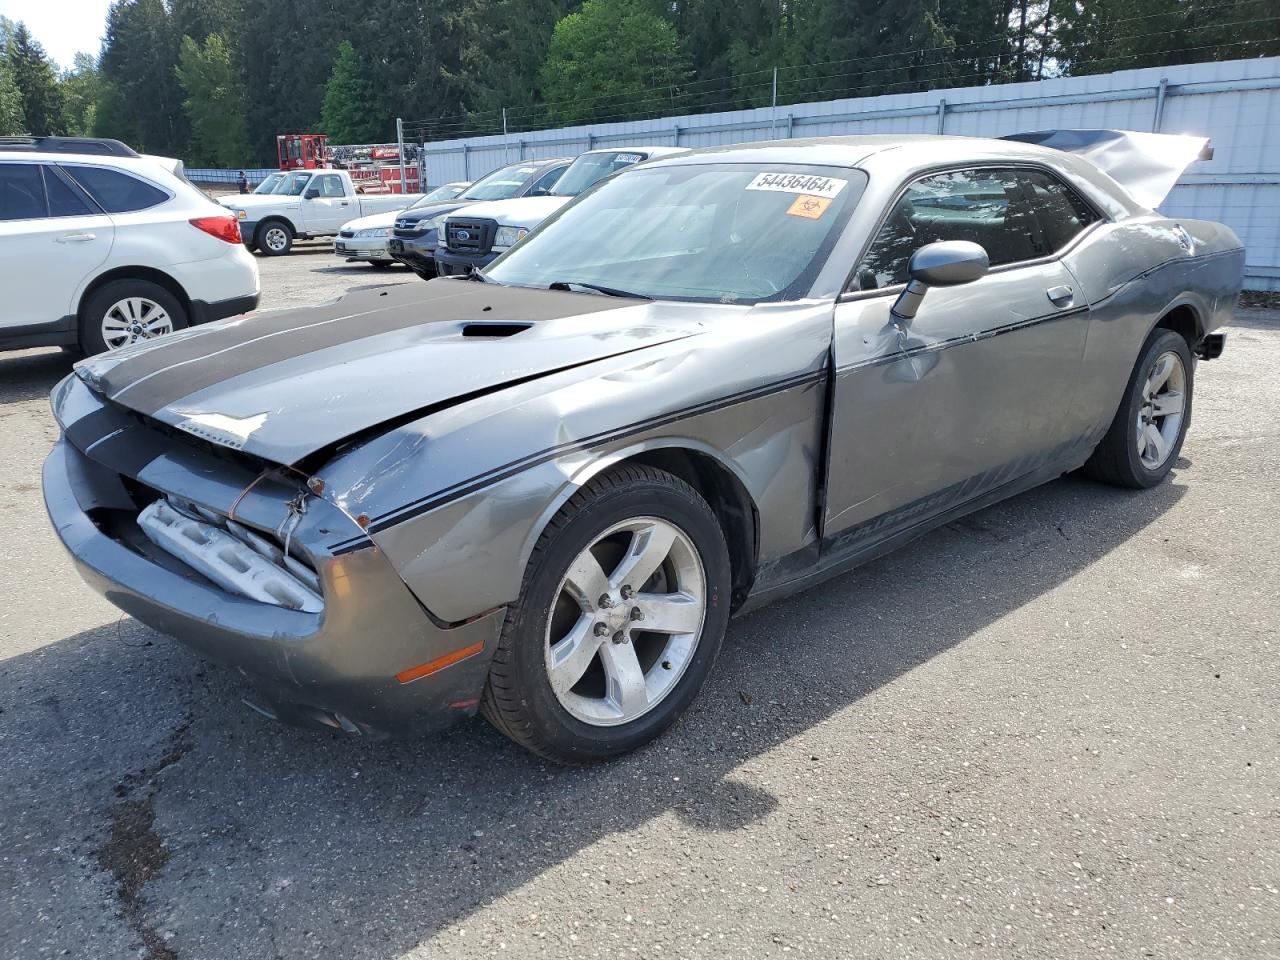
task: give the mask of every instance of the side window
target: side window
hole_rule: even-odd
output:
[[[46,218],[47,212],[43,182],[39,165],[31,164],[0,163],[0,221],[32,220]]]
[[[124,213],[142,210],[158,205],[168,199],[168,194],[137,178],[113,169],[83,166],[66,165],[62,168],[108,213]]]
[[[49,215],[54,218],[93,215],[98,213],[75,189],[63,180],[55,169],[47,166],[42,168],[49,207]]]
[[[538,195],[549,192],[553,189],[567,168],[566,166],[561,166],[550,171],[542,175],[530,188],[528,192],[529,195]]]
[[[914,250],[931,242],[946,240],[967,240],[983,245],[993,266],[1032,259],[1051,252],[1039,229],[1033,202],[1020,181],[1019,171],[977,169],[946,172],[926,177],[912,184],[895,204],[856,271],[852,287],[859,290],[878,289],[907,282],[907,265]]]
[[[344,198],[345,194],[341,178],[333,175],[324,175],[317,178],[314,185],[320,192],[321,197],[328,198]]]
[[[1045,172],[1025,170],[1018,172],[1024,191],[1028,197],[1046,244],[1047,252],[1055,252],[1063,248],[1083,230],[1098,219],[1097,215],[1077,193],[1053,176]]]

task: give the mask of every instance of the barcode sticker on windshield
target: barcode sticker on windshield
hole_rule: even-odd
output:
[[[847,180],[816,175],[781,173],[760,173],[747,185],[746,189],[753,190],[782,192],[830,198],[837,196],[847,184]]]
[[[616,161],[622,163],[637,163],[643,160],[644,158],[641,154],[633,153],[621,153],[616,156]]]

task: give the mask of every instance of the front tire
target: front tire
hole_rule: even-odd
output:
[[[580,764],[601,761],[638,748],[664,732],[693,699],[712,668],[727,626],[731,579],[728,552],[722,530],[709,506],[689,484],[665,472],[645,466],[622,466],[592,480],[568,501],[548,526],[531,555],[518,601],[509,609],[481,704],[481,712],[505,735],[532,752],[561,763]]]
[[[1191,419],[1195,364],[1186,340],[1180,334],[1158,327],[1148,338],[1139,356],[1112,424],[1085,466],[1084,471],[1093,478],[1113,485],[1137,489],[1152,488],[1167,476],[1178,457]]]
[[[86,355],[99,354],[186,328],[189,322],[188,312],[176,296],[165,288],[151,281],[136,279],[124,279],[106,283],[85,300],[79,318],[79,345]]]
[[[254,243],[261,253],[267,256],[279,256],[286,255],[291,251],[295,235],[290,225],[282,221],[272,220],[261,224],[258,228],[254,239]]]

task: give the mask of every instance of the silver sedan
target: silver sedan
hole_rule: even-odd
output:
[[[1174,466],[1190,419],[1197,360],[1218,356],[1241,282],[1245,251],[1223,224],[1166,218],[1152,209],[1202,143],[1097,131],[1005,141],[934,137],[839,138],[726,147],[638,165],[599,183],[474,277],[352,293],[330,304],[215,324],[81,363],[53,394],[62,436],[44,468],[48,512],[87,581],[127,612],[237,670],[256,690],[251,701],[265,715],[369,736],[429,730],[479,711],[522,746],[562,762],[592,762],[638,747],[667,729],[710,675],[729,616],[851,568],[969,512],[1081,467],[1099,480],[1139,489],[1158,484]]]

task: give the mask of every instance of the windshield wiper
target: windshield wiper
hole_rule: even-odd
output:
[[[655,299],[649,296],[606,286],[599,285],[581,281],[556,281],[548,284],[548,289],[555,290],[571,291],[571,287],[581,287],[607,296],[614,297],[647,300]]]
[[[476,266],[471,266],[465,278],[466,280],[471,281],[485,283],[499,283],[485,276]]]

